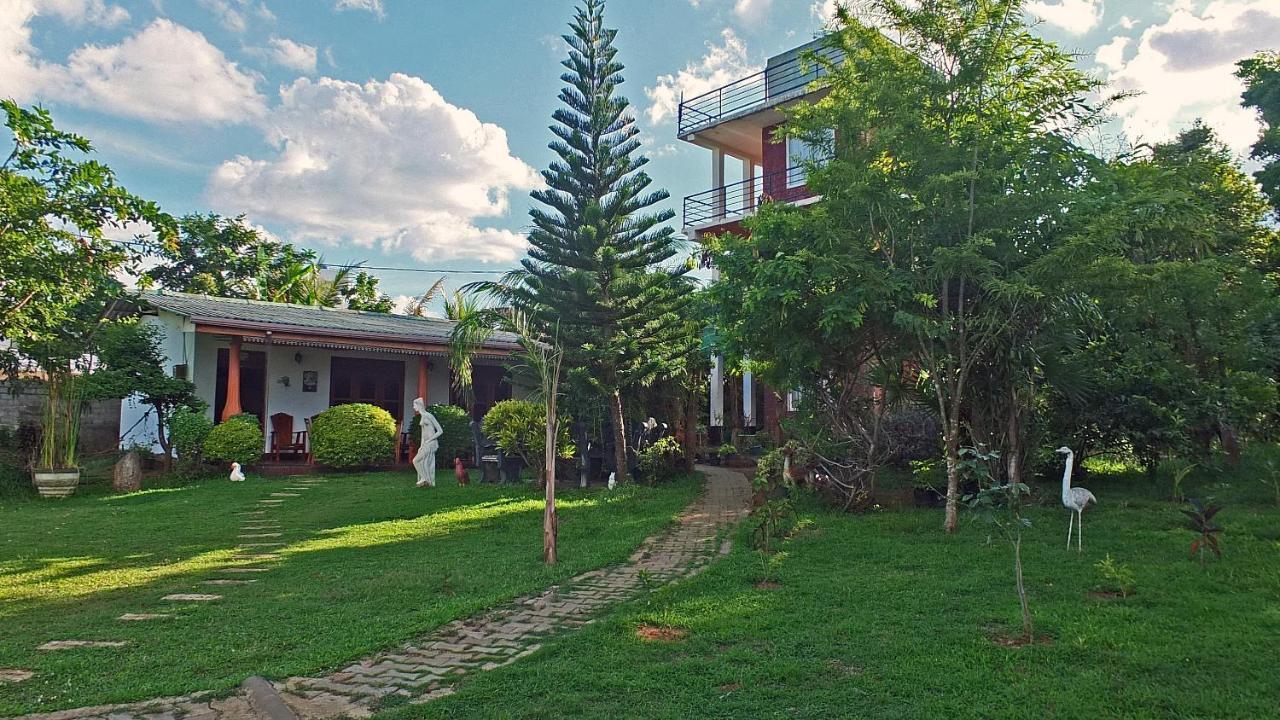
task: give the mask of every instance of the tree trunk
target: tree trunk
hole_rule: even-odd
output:
[[[621,397],[619,392],[615,390],[609,400],[614,437],[614,445],[616,481],[620,483],[629,481],[628,462],[628,450]]]
[[[165,418],[164,414],[159,406],[153,406],[156,411],[157,423],[157,440],[162,449],[163,455],[163,468],[166,474],[170,473],[173,468],[173,464],[172,451],[168,436],[165,431]]]
[[[1033,631],[1033,621],[1031,616],[1023,579],[1022,566],[1020,551],[1021,538],[1019,533],[1014,540],[1015,573],[1017,590],[1019,597],[1022,615],[1024,637],[1028,643],[1032,642],[1034,636]]]
[[[701,399],[701,394],[698,389],[699,384],[694,377],[691,390],[687,394],[685,400],[685,428],[683,454],[688,468],[692,469],[695,463],[698,444],[698,433],[697,429]]]
[[[1013,390],[1010,394],[1010,405],[1007,424],[1007,431],[1006,483],[1011,484],[1020,483],[1021,479],[1020,469],[1021,465],[1020,427],[1017,400],[1017,392]]]
[[[544,477],[545,498],[544,519],[544,562],[549,565],[557,564],[557,550],[558,520],[555,503],[557,450],[556,445],[558,425],[557,400],[559,375],[559,365],[557,361],[554,369],[555,374],[550,380],[550,390],[546,399],[546,431],[544,460],[545,464]]]
[[[947,469],[947,490],[944,529],[949,534],[954,533],[958,527],[959,473],[959,431],[958,424],[947,423],[945,442],[945,454]]]

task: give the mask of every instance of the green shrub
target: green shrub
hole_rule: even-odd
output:
[[[171,445],[180,460],[188,462],[198,462],[203,451],[203,445],[213,427],[212,421],[201,412],[196,412],[186,408],[181,408],[175,412],[169,421],[169,434]]]
[[[382,463],[393,459],[397,433],[397,423],[387,411],[369,404],[356,403],[332,407],[316,416],[312,421],[311,438],[312,453],[317,462],[336,468],[354,468]]]
[[[683,457],[683,450],[679,442],[673,437],[667,436],[659,439],[647,447],[636,453],[636,460],[637,468],[641,475],[651,482],[662,481],[674,476],[680,468],[680,463]]]
[[[264,444],[264,437],[255,417],[251,415],[242,415],[233,417],[213,427],[204,439],[202,451],[203,458],[211,462],[238,462],[243,466],[252,465],[262,456]]]
[[[427,406],[428,412],[435,416],[443,431],[443,435],[438,439],[439,447],[436,455],[438,463],[452,466],[453,458],[467,455],[472,448],[472,438],[470,428],[470,417],[465,409],[453,405],[434,404]],[[414,446],[420,446],[421,438],[420,417],[415,414],[411,421],[409,430]]]
[[[545,467],[546,414],[543,405],[523,400],[505,400],[495,404],[482,420],[482,431],[506,454],[520,457],[542,477]],[[575,449],[568,429],[569,421],[562,416],[557,441],[558,457],[572,459]]]

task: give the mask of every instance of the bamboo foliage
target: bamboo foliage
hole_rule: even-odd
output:
[[[49,373],[47,384],[47,396],[44,408],[42,433],[37,465],[39,469],[76,469],[81,413],[84,396],[84,378],[63,372]]]

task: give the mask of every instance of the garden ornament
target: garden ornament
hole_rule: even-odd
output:
[[[412,459],[412,463],[418,475],[417,487],[435,487],[436,452],[439,447],[438,439],[443,434],[443,430],[436,418],[426,410],[425,403],[422,398],[416,398],[413,402],[413,407],[416,414],[420,416],[419,426],[421,430],[421,442],[417,452]]]
[[[1082,512],[1090,501],[1097,505],[1096,497],[1087,489],[1080,487],[1074,488],[1070,486],[1074,455],[1072,451],[1064,445],[1055,451],[1066,456],[1066,461],[1062,484],[1062,504],[1073,513],[1069,521],[1067,545],[1069,549],[1074,524],[1077,531],[1077,546],[1078,552],[1082,552]]]

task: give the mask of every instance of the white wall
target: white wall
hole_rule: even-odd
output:
[[[193,326],[180,316],[162,311],[156,315],[145,315],[140,319],[141,323],[159,328],[159,348],[165,359],[164,369],[172,376],[174,366],[184,364],[188,365],[188,378],[193,378],[198,371],[196,361],[196,337]],[[136,445],[150,446],[153,452],[159,452],[160,448],[157,439],[157,426],[154,414],[148,414],[149,408],[139,402],[136,395],[121,401],[121,447]]]

